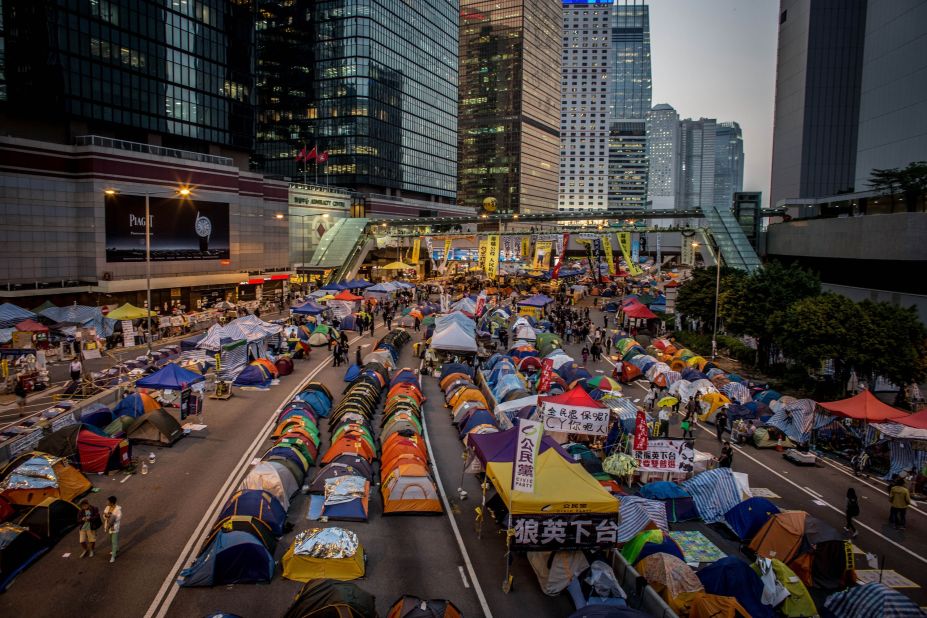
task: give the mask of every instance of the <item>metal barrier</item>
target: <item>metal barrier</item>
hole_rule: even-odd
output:
[[[611,565],[619,583],[628,595],[629,604],[653,617],[664,618],[678,618],[677,614],[670,608],[662,598],[642,577],[625,559],[618,550],[612,550],[611,555]],[[643,584],[642,590],[638,591],[639,581]]]

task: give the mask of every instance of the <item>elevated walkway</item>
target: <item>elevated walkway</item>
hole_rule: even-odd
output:
[[[333,226],[327,230],[321,239],[315,251],[306,266],[311,269],[319,270],[339,268],[344,265],[355,249],[358,242],[365,233],[365,229],[370,219],[366,218],[347,218],[336,220]]]
[[[761,262],[755,250],[747,238],[740,225],[729,210],[712,206],[703,209],[706,225],[718,248],[725,265],[752,273],[761,266]]]

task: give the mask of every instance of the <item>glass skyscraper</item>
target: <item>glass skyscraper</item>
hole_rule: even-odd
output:
[[[0,110],[7,131],[24,131],[23,137],[51,136],[50,127],[56,124],[53,139],[69,142],[78,135],[93,134],[200,152],[212,152],[226,148],[250,152],[254,137],[254,17],[250,0],[157,1],[75,0],[2,0],[3,54]],[[38,124],[44,127],[43,134],[33,132]]]
[[[459,158],[458,203],[478,209],[489,198],[494,198],[499,212],[536,212],[556,209],[560,142],[560,62],[559,45],[562,29],[561,0],[463,0],[461,4]]]
[[[744,157],[743,138],[741,128],[737,122],[724,122],[716,124],[714,199],[720,208],[730,208],[735,193],[743,191]]]
[[[698,120],[686,119],[680,122],[680,166],[678,192],[676,203],[677,209],[692,209],[713,207],[715,203],[715,184],[717,123],[715,119],[703,118]]]
[[[458,22],[457,3],[450,0],[419,0],[415,2],[393,2],[386,0],[263,0],[259,2],[258,34],[260,91],[258,169],[299,180],[302,172],[294,157],[303,146],[329,152],[328,164],[309,164],[307,178],[334,185],[364,191],[447,201],[455,197],[457,174],[457,62]]]

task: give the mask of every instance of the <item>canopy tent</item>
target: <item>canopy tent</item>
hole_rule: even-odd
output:
[[[486,464],[487,473],[498,493],[513,514],[548,514],[572,512],[576,502],[587,505],[583,512],[598,513],[618,513],[618,501],[578,463],[568,461],[557,451],[549,449],[537,456],[535,484],[535,492],[530,494],[512,490],[513,461],[494,462],[490,461]]]
[[[306,303],[292,308],[291,312],[302,315],[319,315],[328,309],[312,301],[307,301]]]
[[[637,304],[633,304],[623,308],[624,314],[628,317],[636,319],[654,319],[658,317],[644,305]]]
[[[129,303],[126,303],[110,312],[105,316],[110,319],[119,321],[124,320],[142,319],[150,316],[154,318],[157,314],[153,311],[148,311],[142,308],[137,307]]]
[[[527,307],[543,307],[555,301],[554,299],[543,294],[538,294],[518,302],[517,305]]]
[[[211,351],[217,351],[221,349],[223,344],[232,341],[246,340],[248,343],[262,340],[269,336],[279,334],[283,329],[282,325],[265,322],[253,315],[249,315],[234,320],[225,325],[214,325],[209,328],[206,335],[197,347]]]
[[[457,352],[476,353],[478,349],[474,336],[463,328],[458,324],[452,324],[444,329],[434,334],[431,340],[431,348],[436,350]]]
[[[517,428],[514,427],[501,432],[475,435],[470,437],[469,446],[476,456],[484,466],[490,462],[510,462],[514,460],[516,452]],[[572,456],[566,452],[552,436],[545,434],[541,440],[540,453],[543,453],[550,449],[554,449],[567,461],[573,461]]]
[[[383,270],[413,270],[415,267],[404,263],[400,261],[395,261],[383,266],[378,267]]]
[[[346,289],[335,295],[334,300],[345,301],[362,301],[364,297],[356,295]]]
[[[17,323],[14,327],[16,331],[22,332],[45,333],[49,331],[48,327],[30,318]]]
[[[39,314],[61,325],[88,327],[96,329],[97,335],[107,337],[112,335],[116,321],[102,315],[102,308],[77,305],[70,305],[63,307],[49,307]]]
[[[821,402],[817,404],[833,415],[868,422],[883,422],[889,420],[897,420],[910,416],[906,412],[899,410],[880,401],[868,390],[864,390],[857,395],[846,399],[830,402]]]
[[[902,593],[880,582],[874,582],[855,586],[844,591],[829,595],[823,606],[830,611],[832,615],[842,618],[870,618],[874,617],[889,618],[923,618],[924,613],[916,603]]]
[[[201,382],[206,379],[203,375],[184,369],[175,363],[169,363],[156,372],[137,381],[136,386],[140,388],[144,388],[160,390],[173,390],[178,391],[183,390],[195,383]]]

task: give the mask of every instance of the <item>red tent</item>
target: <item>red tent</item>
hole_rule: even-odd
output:
[[[77,441],[77,452],[80,469],[83,473],[105,472],[122,468],[129,465],[130,461],[129,441],[99,435],[86,429],[80,429]]]
[[[918,429],[927,429],[927,408],[916,413],[906,416],[893,419],[896,422],[905,426]]]
[[[30,319],[25,319],[14,326],[15,330],[21,332],[41,332],[46,333],[50,330],[45,326],[34,320]]]
[[[343,290],[334,296],[334,300],[349,301],[356,301],[363,300],[363,297],[354,294],[347,290]]]
[[[625,315],[631,318],[642,319],[653,319],[658,317],[646,307],[640,304],[623,307],[623,311]]]
[[[547,403],[553,405],[559,405],[573,407],[582,407],[603,409],[608,407],[591,397],[586,390],[578,386],[566,392],[555,396],[539,397],[539,404]]]
[[[904,412],[886,404],[877,399],[870,391],[864,390],[859,394],[850,398],[832,402],[818,403],[822,408],[835,415],[870,422],[883,422],[889,420],[895,420],[909,415]]]

